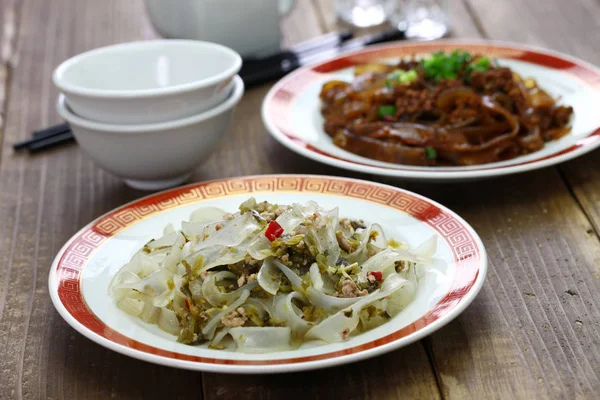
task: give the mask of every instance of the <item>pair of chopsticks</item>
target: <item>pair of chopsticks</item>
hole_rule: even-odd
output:
[[[280,78],[293,70],[305,65],[325,60],[346,52],[363,48],[368,45],[403,39],[405,38],[404,33],[395,28],[390,30],[370,35],[361,36],[355,38],[353,32],[334,32],[314,38],[291,47],[280,53],[259,59],[245,59],[239,74],[247,88]],[[16,151],[27,150],[34,153],[67,143],[75,140],[68,124],[64,123],[34,132],[32,138],[15,144],[12,148]]]
[[[395,27],[390,30],[354,38],[352,32],[334,33],[327,34],[292,47],[288,50],[265,58],[245,60],[239,73],[247,88],[280,78],[299,67],[325,60],[350,51],[361,49],[369,45],[404,39],[406,34]]]
[[[28,150],[30,152],[34,153],[67,143],[73,142],[75,140],[68,124],[67,123],[63,123],[47,128],[33,132],[32,138],[24,141],[19,142],[13,145],[13,149],[16,151]]]

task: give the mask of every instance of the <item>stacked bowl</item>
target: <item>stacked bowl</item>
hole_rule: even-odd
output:
[[[83,53],[64,62],[54,71],[53,80],[61,92],[57,104],[58,113],[68,122],[79,144],[100,167],[124,179],[129,186],[144,190],[157,190],[184,183],[196,168],[209,158],[228,129],[234,109],[244,92],[243,82],[237,74],[242,64],[241,57],[231,49],[214,43],[183,40],[155,40],[129,43],[105,47]]]

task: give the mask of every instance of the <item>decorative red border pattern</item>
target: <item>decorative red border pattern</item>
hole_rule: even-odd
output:
[[[356,180],[328,177],[270,176],[229,179],[198,184],[175,189],[140,200],[110,212],[76,234],[59,259],[55,275],[55,282],[60,300],[70,315],[82,325],[96,334],[113,342],[143,352],[169,358],[196,362],[218,364],[253,365],[299,363],[327,359],[360,352],[392,342],[424,328],[456,307],[475,283],[480,271],[482,253],[469,228],[453,214],[447,210],[441,209],[427,200],[402,190]],[[313,356],[275,360],[231,360],[200,357],[168,351],[142,343],[119,333],[104,324],[87,306],[81,291],[81,278],[84,267],[91,258],[92,253],[111,237],[144,218],[185,204],[232,195],[271,192],[290,192],[319,193],[352,197],[388,206],[408,214],[427,224],[436,230],[452,251],[458,269],[449,292],[424,316],[410,325],[374,341],[340,351]]]
[[[401,171],[431,171],[431,168],[420,168],[413,165],[410,169],[401,165],[387,166],[381,166],[367,162],[360,162],[340,157],[317,148],[302,139],[302,135],[293,133],[288,114],[292,103],[297,96],[315,81],[320,79],[325,74],[386,58],[405,57],[416,55],[423,55],[440,50],[449,51],[460,49],[492,57],[518,60],[562,71],[572,76],[584,85],[600,93],[600,72],[595,69],[584,64],[579,64],[569,59],[563,58],[555,54],[538,51],[525,47],[479,43],[468,43],[460,42],[419,43],[413,44],[402,43],[383,46],[378,46],[327,61],[309,68],[301,69],[283,80],[265,107],[275,126],[285,137],[312,152],[330,158],[358,165],[362,165],[385,170],[391,169]],[[482,166],[481,169],[490,170],[510,168],[550,159],[572,152],[582,147],[586,147],[600,141],[600,127],[597,127],[594,131],[571,146],[559,152],[550,155],[525,162],[503,166]]]

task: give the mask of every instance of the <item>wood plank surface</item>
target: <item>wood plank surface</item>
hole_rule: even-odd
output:
[[[454,185],[446,189],[415,186],[416,191],[431,196],[452,208],[469,221],[480,234],[489,252],[490,270],[484,288],[474,303],[456,321],[432,336],[430,340],[435,367],[445,397],[454,398],[595,398],[600,387],[600,342],[599,281],[600,247],[592,226],[554,167],[546,170],[473,184]],[[558,0],[553,2],[473,0],[453,4],[453,8],[464,7],[475,19],[481,33],[487,38],[520,41],[570,52],[578,42],[582,53],[597,45],[598,3],[583,1],[576,5]],[[461,14],[455,14],[454,29],[462,27]],[[575,186],[575,193],[584,191]],[[595,169],[589,163],[587,171]],[[593,153],[586,160],[595,158]]]
[[[4,122],[5,118],[5,109],[7,101],[11,69],[14,61],[14,51],[16,39],[16,33],[18,29],[20,7],[18,0],[4,0],[0,5],[0,96],[0,143],[2,143]]]
[[[553,168],[517,176],[473,183],[433,185],[400,183],[391,179],[385,182],[401,185],[439,201],[457,211],[480,233],[489,253],[490,271],[482,292],[471,306],[455,321],[425,341],[431,355],[443,395],[447,398],[595,398],[600,386],[599,324],[600,250],[598,239],[586,214],[598,225],[600,189],[596,152],[580,160],[569,163],[564,168],[567,184],[561,178],[561,173]],[[458,37],[481,37],[525,42],[562,50],[578,55],[587,54],[587,60],[599,55],[591,49],[598,44],[598,3],[583,1],[578,6],[558,0],[551,5],[547,2],[521,1],[466,0],[451,3],[452,33]],[[315,0],[328,10],[323,14],[331,16],[332,4],[331,0]],[[328,27],[336,26],[335,19],[324,18]],[[563,48],[565,41],[569,49],[578,48],[579,54]],[[570,185],[578,201],[571,196]],[[578,22],[582,28],[573,31]]]
[[[377,358],[344,366],[308,372],[273,375],[256,375],[236,376],[204,373],[203,378],[205,399],[214,400],[259,399],[296,399],[300,400],[313,399],[377,400],[400,399],[437,399],[441,398],[426,355],[422,346],[418,343]]]
[[[498,14],[506,17],[498,18],[484,12],[489,5],[489,1],[472,0],[474,10],[480,15],[481,23],[491,37],[504,40],[523,41],[530,44],[542,46],[577,57],[596,65],[600,65],[600,2],[592,0],[581,0],[576,8],[572,3],[559,0],[553,0],[542,2],[527,2],[524,7],[522,2],[513,0],[501,2],[496,7]],[[600,151],[595,151],[578,159],[564,164],[559,167],[575,196],[591,220],[596,232],[600,232]],[[534,29],[523,31],[515,28],[519,26],[534,26]],[[518,13],[511,12],[516,8],[520,8]],[[510,19],[511,23],[506,22]]]
[[[58,121],[54,106],[56,93],[51,84],[51,72],[57,64],[71,55],[99,45],[148,37],[152,32],[145,19],[139,17],[143,11],[142,1],[57,1],[35,0],[22,2],[21,19],[6,124],[6,133],[0,170],[0,237],[2,241],[0,251],[0,399],[39,399],[124,398],[175,397],[189,394],[189,382],[200,381],[198,374],[143,363],[106,350],[78,334],[61,319],[51,305],[47,287],[47,276],[53,256],[73,233],[85,224],[107,210],[139,195],[123,189],[119,181],[98,170],[74,145],[39,156],[13,154],[11,144],[29,135],[31,131]],[[163,379],[170,383],[164,386]]]
[[[74,145],[36,156],[14,155],[10,146],[34,129],[59,121],[54,109],[55,90],[50,83],[51,70],[70,55],[101,45],[156,36],[144,15],[143,0],[4,0],[0,2],[0,43],[12,45],[0,64],[0,91],[7,77],[2,68],[10,58],[13,67],[0,169],[0,399],[171,398],[242,399],[316,398],[373,399],[444,398],[596,398],[600,388],[600,243],[594,227],[600,226],[600,173],[594,154],[561,167],[487,181],[456,184],[418,184],[351,173],[306,160],[276,143],[265,131],[260,116],[260,104],[270,85],[248,90],[236,111],[235,121],[219,149],[193,176],[194,181],[241,175],[285,172],[332,174],[377,180],[414,190],[454,209],[478,230],[489,252],[490,268],[485,286],[473,304],[453,322],[424,341],[387,355],[347,366],[297,374],[257,376],[237,376],[195,373],[156,366],[116,354],[89,341],[69,327],[53,309],[47,291],[47,273],[53,257],[65,241],[83,225],[112,208],[142,195],[98,168]],[[597,51],[600,4],[593,0],[537,2],[533,0],[521,1],[465,0],[452,2],[453,35],[522,41],[562,50],[600,64]],[[332,0],[299,1],[296,9],[282,21],[286,45],[317,35],[338,25],[331,19]]]
[[[455,321],[432,336],[425,342],[431,354],[443,396],[447,398],[594,398],[600,387],[599,329],[600,249],[597,234],[555,167],[527,174],[473,183],[429,185],[384,180],[428,196],[450,207],[471,223],[481,236],[489,252],[490,270],[484,287],[475,302]],[[545,2],[505,2],[474,0],[451,3],[453,36],[462,37],[485,37],[493,39],[509,39],[507,32],[529,36],[529,43],[552,47],[550,42],[534,42],[532,30],[538,29],[533,17],[526,18],[526,9],[534,7],[543,8],[544,27],[546,34],[561,17],[560,0],[555,7],[547,7]],[[570,14],[588,15],[587,20],[592,20],[600,8],[589,1]],[[570,21],[570,32],[563,26],[559,34],[571,36],[573,41],[583,41],[585,31],[593,32],[591,27],[573,34],[574,21]],[[592,33],[588,43],[580,46],[593,46],[597,41]],[[331,0],[316,0],[328,4],[331,10]],[[518,36],[511,40],[522,41]],[[497,30],[489,32],[490,26]]]
[[[208,398],[279,398],[291,383],[293,375],[244,379],[212,374],[203,379],[200,373],[160,367],[125,357],[96,345],[69,327],[53,309],[47,291],[47,274],[53,258],[65,241],[82,226],[112,208],[145,194],[127,188],[122,182],[99,169],[74,145],[35,156],[12,153],[11,144],[29,135],[33,130],[59,121],[53,106],[57,93],[50,81],[52,69],[67,57],[94,47],[118,42],[154,37],[154,32],[145,18],[143,1],[62,0],[51,3],[44,0],[23,0],[18,41],[18,62],[15,66],[0,173],[0,240],[0,380],[0,398],[51,398],[55,399],[112,398],[201,398],[203,391]],[[196,181],[236,175],[281,172],[322,172],[321,167],[313,163],[307,165],[300,156],[280,157],[281,149],[265,132],[260,116],[260,104],[269,87],[250,89],[237,109],[236,121],[224,143],[237,143],[234,147],[225,145],[193,176]],[[439,398],[434,375],[423,346],[417,345],[389,355],[372,368],[365,368],[365,363],[335,370],[333,381],[322,379],[311,393],[335,393],[350,398],[380,397],[395,398],[404,392],[418,397]],[[285,42],[292,43],[321,33],[309,3],[302,2],[283,22]],[[314,380],[316,375],[312,373],[302,379]]]
[[[595,271],[600,261],[598,240],[589,223],[555,170],[551,169],[509,178],[498,179],[489,183],[449,185],[436,188],[413,186],[408,187],[446,204],[464,217],[480,234],[487,248],[490,263],[487,280],[480,294],[470,307],[453,322],[430,337],[432,357],[444,395],[449,398],[529,398],[594,398],[598,386],[598,323],[600,316],[597,306],[599,282]]]

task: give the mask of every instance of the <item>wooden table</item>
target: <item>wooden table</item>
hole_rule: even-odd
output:
[[[62,320],[52,306],[47,289],[47,277],[51,261],[64,242],[81,227],[108,210],[144,194],[127,188],[121,181],[99,169],[74,144],[36,156],[13,153],[11,144],[28,136],[32,130],[58,122],[54,104],[57,93],[51,82],[51,70],[69,56],[98,46],[156,36],[145,15],[143,0],[0,0],[0,129],[3,145],[0,168],[0,399],[167,398],[243,399],[316,398],[326,399],[467,398],[599,398],[600,387],[600,164],[598,151],[561,166],[504,178],[473,183],[436,185],[386,181],[431,197],[458,212],[479,232],[489,252],[490,268],[485,286],[471,306],[457,319],[430,337],[387,355],[343,367],[305,373],[263,376],[232,376],[184,371],[144,363],[109,351],[78,334]],[[600,2],[596,0],[502,0],[452,0],[453,36],[501,39],[546,46],[600,65]],[[250,174],[273,173],[311,173],[339,175],[381,180],[376,177],[351,173],[312,162],[281,147],[267,133],[260,119],[260,105],[269,85],[249,90],[238,107],[235,122],[221,148],[193,177],[194,181]],[[294,12],[282,22],[287,45],[336,28],[331,0],[300,0]]]

